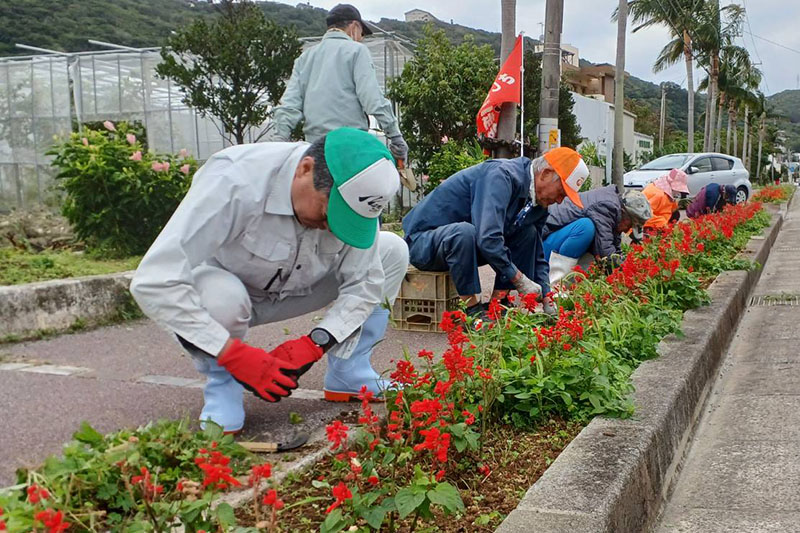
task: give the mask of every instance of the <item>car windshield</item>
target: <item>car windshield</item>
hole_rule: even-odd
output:
[[[660,157],[640,167],[640,170],[671,170],[675,168],[681,168],[690,156],[674,154]]]

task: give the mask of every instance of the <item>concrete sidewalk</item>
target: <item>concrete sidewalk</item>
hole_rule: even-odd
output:
[[[739,327],[712,393],[659,524],[653,529],[659,533],[674,532],[708,533],[725,532],[800,532],[800,349],[800,202],[795,199]]]

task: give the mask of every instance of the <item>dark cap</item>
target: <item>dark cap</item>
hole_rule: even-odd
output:
[[[373,33],[362,19],[359,11],[353,6],[349,4],[338,4],[329,11],[326,19],[326,23],[329,27],[339,22],[350,21],[358,21],[362,27],[364,36],[370,35]]]

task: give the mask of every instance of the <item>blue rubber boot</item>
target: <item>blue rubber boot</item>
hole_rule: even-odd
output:
[[[389,310],[378,305],[362,326],[361,336],[352,353],[348,359],[344,359],[328,354],[328,366],[324,382],[324,391],[325,399],[329,401],[342,402],[357,400],[361,389],[364,385],[378,398],[390,385],[390,381],[381,379],[379,374],[371,367],[370,360],[373,349],[376,343],[383,339],[389,320]]]
[[[243,404],[243,388],[231,375],[226,369],[218,365],[216,359],[208,356],[201,356],[193,355],[193,360],[196,367],[207,379],[204,389],[204,406],[200,416],[201,427],[205,427],[205,421],[209,420],[221,426],[226,433],[235,433],[241,431],[244,423],[245,415]]]

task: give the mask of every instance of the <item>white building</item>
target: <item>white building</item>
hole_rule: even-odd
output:
[[[652,136],[644,134],[638,132],[634,132],[634,153],[632,154],[634,158],[634,162],[637,166],[645,162],[650,160],[654,149],[654,139]]]
[[[585,142],[590,142],[596,145],[598,154],[606,159],[606,181],[610,183],[611,167],[611,152],[613,148],[614,136],[614,118],[615,106],[611,103],[605,102],[601,95],[594,98],[584,96],[572,91],[571,93],[575,102],[573,112],[581,129],[581,135]],[[653,137],[635,132],[635,123],[636,115],[626,110],[624,114],[623,125],[623,142],[624,150],[637,164],[646,152],[652,153],[653,147]]]
[[[439,20],[430,13],[426,11],[419,9],[413,9],[405,13],[405,22],[431,22]]]
[[[561,54],[562,74],[564,69],[565,64],[576,68],[580,68],[579,55],[579,50],[578,48],[566,43],[561,43]],[[542,54],[544,49],[543,38],[532,46],[535,54]]]

